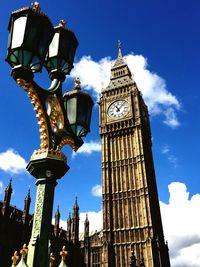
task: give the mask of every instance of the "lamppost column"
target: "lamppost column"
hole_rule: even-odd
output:
[[[53,159],[47,158],[42,159],[29,161],[27,168],[30,173],[37,178],[36,184],[37,186],[37,191],[35,209],[32,233],[28,249],[28,254],[27,263],[28,267],[49,267],[49,251],[51,228],[52,210],[53,206],[54,192],[55,187],[57,184],[56,179],[60,178],[61,175],[66,173],[69,168],[64,161],[60,160]]]

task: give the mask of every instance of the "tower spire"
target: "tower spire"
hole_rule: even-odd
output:
[[[112,89],[117,85],[121,86],[122,83],[127,84],[133,84],[133,82],[132,75],[128,66],[126,62],[123,57],[122,52],[122,44],[120,40],[118,40],[118,54],[117,58],[114,63],[111,69],[111,73],[110,82],[107,88],[106,87],[103,91],[107,90]]]
[[[76,244],[78,243],[79,237],[79,207],[77,197],[76,195],[74,206],[73,208],[72,223],[72,241]]]
[[[30,189],[29,187],[28,192],[24,200],[24,208],[22,216],[22,220],[24,224],[26,224],[29,212],[31,200],[30,193]]]
[[[89,223],[88,214],[86,214],[86,218],[84,224],[84,236],[85,242],[87,238],[88,240],[89,236]]]
[[[59,232],[60,217],[59,205],[58,205],[55,215],[55,219],[54,232],[55,236],[58,236]]]
[[[2,214],[5,215],[6,215],[7,212],[9,207],[12,193],[13,192],[12,187],[12,178],[11,178],[9,183],[5,190],[4,203],[3,201],[2,210]]]
[[[67,234],[66,232],[68,242],[72,241],[71,240],[71,225],[72,221],[71,218],[71,214],[69,211],[69,215],[67,221]]]

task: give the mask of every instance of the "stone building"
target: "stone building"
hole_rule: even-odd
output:
[[[30,189],[25,197],[24,204],[24,209],[20,210],[10,205],[10,202],[13,189],[12,188],[12,181],[10,180],[9,184],[5,190],[4,202],[0,202],[0,266],[9,267],[11,266],[11,258],[15,251],[19,252],[23,245],[24,244],[28,244],[30,240],[33,220],[33,215],[29,215],[30,202],[31,204]],[[83,266],[83,258],[80,250],[79,235],[79,207],[76,199],[73,209],[72,218],[70,215],[66,223],[67,227],[67,231],[62,229],[60,226],[60,213],[58,208],[55,215],[55,223],[52,227],[51,236],[51,245],[50,249],[53,253],[56,259],[55,266],[58,266],[60,262],[60,252],[63,246],[65,246],[67,250],[69,255],[67,261],[68,266]]]

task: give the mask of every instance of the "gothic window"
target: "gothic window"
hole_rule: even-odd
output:
[[[96,248],[97,249],[92,249],[92,267],[100,267],[100,249]]]

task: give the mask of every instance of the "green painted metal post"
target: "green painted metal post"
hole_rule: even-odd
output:
[[[48,158],[39,159],[30,161],[27,167],[27,169],[33,176],[37,178],[37,182],[36,183],[37,187],[37,191],[35,209],[33,225],[31,239],[28,248],[28,252],[27,263],[28,267],[49,267],[49,259],[50,253],[49,249],[51,229],[52,214],[54,194],[55,187],[57,184],[56,180],[62,177],[66,173],[69,168],[66,163],[62,160],[54,159],[46,157]]]

